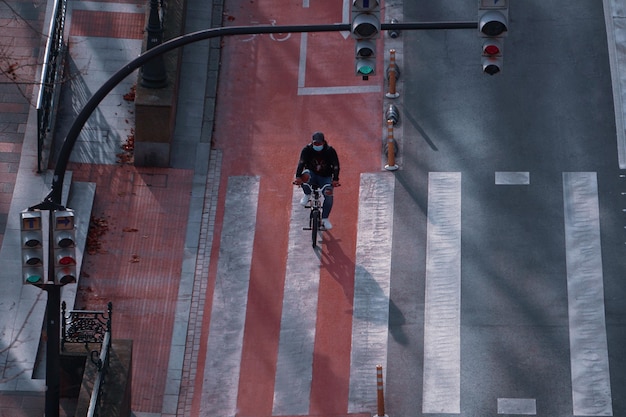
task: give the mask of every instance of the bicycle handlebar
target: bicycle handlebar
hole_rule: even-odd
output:
[[[333,187],[332,183],[326,184],[325,184],[321,187],[318,186],[316,187],[307,183],[301,182],[303,183],[297,183],[296,181],[292,181],[292,184],[300,186],[300,185],[305,184],[310,185],[308,186],[312,188],[310,189],[316,189],[323,190],[328,187]],[[339,183],[337,183],[334,187],[339,187],[342,185]]]

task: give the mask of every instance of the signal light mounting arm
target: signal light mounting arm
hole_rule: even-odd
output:
[[[185,45],[207,39],[224,36],[260,34],[351,31],[351,24],[340,24],[315,25],[257,26],[245,26],[212,28],[180,36],[167,41],[146,51],[120,69],[95,92],[80,111],[70,128],[64,141],[58,158],[54,173],[51,190],[41,204],[32,207],[32,209],[63,209],[61,202],[62,189],[65,172],[69,161],[69,157],[80,132],[90,116],[100,103],[112,89],[134,71],[150,60]],[[472,21],[444,22],[433,22],[381,23],[381,30],[429,30],[452,29],[477,29],[478,22]]]

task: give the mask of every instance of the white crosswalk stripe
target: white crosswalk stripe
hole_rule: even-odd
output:
[[[294,188],[290,224],[288,251],[278,354],[274,394],[273,415],[302,415],[308,413],[311,386],[313,355],[318,298],[320,261],[311,247],[310,233],[302,230],[303,225],[308,223],[309,210],[303,210],[299,202],[302,195],[301,188]]]
[[[604,307],[604,293],[600,230],[597,176],[595,172],[565,172],[563,176],[564,219],[565,229],[569,324],[573,410],[574,415],[597,416],[612,416],[612,406],[606,329]]]
[[[429,173],[427,244],[425,290],[424,363],[423,402],[422,407],[424,413],[460,413],[460,369],[461,259],[461,173],[455,172]]]
[[[381,364],[386,371],[389,306],[389,293],[391,273],[391,251],[393,224],[394,194],[395,177],[390,174],[362,174],[360,184],[355,276],[349,397],[348,411],[352,413],[376,409],[376,381],[373,377],[377,366]]]
[[[238,389],[249,283],[258,201],[259,177],[229,177],[223,224],[224,232],[221,239],[216,282],[214,292],[204,373],[201,406],[206,415],[215,415],[232,416],[236,415]]]

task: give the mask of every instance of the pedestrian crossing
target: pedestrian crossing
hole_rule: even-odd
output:
[[[567,282],[569,313],[570,347],[574,415],[611,416],[612,412],[607,340],[604,307],[604,294],[600,231],[597,176],[595,172],[565,172],[563,176],[564,206],[564,219],[566,243]]]
[[[311,248],[310,240],[307,235],[303,235],[302,225],[306,223],[302,210],[297,210],[302,191],[294,186],[293,192],[289,234],[289,241],[280,331],[277,365],[274,390],[273,415],[307,415],[309,410],[313,363],[313,351],[315,340],[320,268],[320,258]]]
[[[458,172],[430,172],[428,179],[428,206],[427,221],[425,274],[423,370],[422,385],[414,387],[417,396],[421,392],[422,406],[414,415],[445,414],[471,415],[470,410],[464,410],[461,393],[473,387],[461,387],[461,292],[462,174]],[[563,173],[563,199],[568,288],[571,380],[561,382],[571,385],[573,404],[572,415],[612,416],[603,298],[597,183],[596,173]],[[386,371],[390,291],[392,279],[393,221],[395,177],[388,172],[360,174],[358,217],[354,225],[341,225],[357,228],[353,275],[352,328],[347,384],[348,398],[345,408],[335,410],[336,415],[376,412],[376,366],[381,364]],[[238,415],[240,398],[239,390],[250,273],[258,208],[260,176],[235,176],[228,179],[222,228],[202,384],[201,415]],[[272,376],[273,386],[271,416],[312,416],[312,393],[315,376],[316,342],[319,329],[318,310],[325,301],[319,297],[323,254],[311,247],[309,235],[301,229],[306,224],[308,213],[299,206],[301,191],[295,187],[291,196],[291,210],[278,343]],[[497,410],[505,414],[536,414],[542,407],[532,398],[497,398]],[[502,180],[503,175],[496,175],[495,185],[528,185],[530,176],[523,174],[523,181]],[[337,355],[346,354],[338,349]]]
[[[252,254],[252,248],[258,204],[259,177],[229,177],[223,224],[224,233],[221,238],[216,282],[214,291],[201,399],[203,410],[215,410],[208,415],[235,415],[237,404],[237,390],[239,382],[241,353],[242,353],[247,301]]]
[[[391,269],[392,234],[393,228],[393,200],[395,179],[392,175],[362,174],[360,185],[356,255],[354,277],[354,298],[352,330],[352,340],[348,412],[352,413],[376,409],[374,371],[377,365],[383,365],[383,380],[387,361],[387,347]]]
[[[424,413],[460,413],[460,372],[461,338],[460,333],[461,297],[461,174],[457,172],[450,173],[429,173],[429,184],[425,290],[424,349],[424,383],[422,409]]]

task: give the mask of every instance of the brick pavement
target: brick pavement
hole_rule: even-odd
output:
[[[74,180],[96,182],[97,190],[92,215],[104,233],[93,240],[84,259],[76,302],[76,309],[105,310],[107,301],[113,301],[113,333],[115,338],[133,339],[133,386],[132,409],[144,412],[160,412],[167,378],[167,370],[181,268],[193,172],[189,170],[138,168],[128,165],[71,164]]]
[[[0,39],[0,245],[2,244],[17,174],[25,129],[30,108],[37,66],[47,2],[43,0],[9,0],[0,3],[0,28],[2,32]]]
[[[187,336],[198,339],[194,325],[188,326],[189,318],[201,314],[202,294],[191,295],[195,289],[206,288],[206,280],[194,281],[196,269],[209,267],[203,253],[195,264],[197,246],[204,248],[212,233],[213,221],[205,199],[205,185],[219,175],[219,155],[210,153],[211,110],[215,96],[219,42],[186,47],[181,85],[185,98],[174,135],[172,164],[180,169],[164,170],[136,169],[130,165],[117,165],[120,147],[132,133],[134,122],[132,103],[123,98],[137,78],[130,76],[108,95],[87,123],[74,149],[69,169],[74,171],[73,181],[88,180],[99,184],[93,213],[108,229],[98,239],[99,245],[83,258],[84,265],[76,306],[80,308],[100,308],[114,297],[114,337],[132,337],[135,341],[133,404],[134,415],[141,417],[176,415],[178,409],[190,409],[196,360],[185,361],[185,373],[181,369],[184,359],[194,356],[193,345],[185,352]],[[140,53],[145,23],[146,2],[142,0],[86,1],[69,0],[68,5],[69,82],[64,85],[58,127],[67,129],[87,98],[115,71]],[[1,186],[0,217],[2,234],[8,222],[12,232],[16,229],[7,214],[37,198],[32,179],[39,185],[41,178],[20,165],[20,161],[32,161],[32,147],[23,153],[22,145],[26,132],[34,132],[32,107],[27,98],[32,97],[36,65],[25,66],[19,74],[11,61],[0,61],[2,69],[6,69],[0,105],[3,135],[0,141]],[[41,29],[49,1],[2,1],[0,11],[3,18],[18,8],[23,17],[40,19],[36,23],[22,24],[18,15],[1,22],[22,30],[11,37],[0,36],[0,50],[12,57],[20,55],[25,42],[33,42],[29,64],[36,64],[39,51],[34,49],[44,38]],[[3,387],[0,397],[0,415],[15,417],[42,415],[43,391],[18,391],[22,385],[0,377]],[[187,0],[186,30],[190,32],[221,22],[221,1]],[[22,379],[29,383],[33,357],[28,353]],[[186,118],[190,108],[202,114],[205,105],[209,110],[201,120]],[[5,298],[0,301],[3,310],[15,314],[14,302]],[[4,320],[2,346],[10,342],[5,336],[16,331]],[[61,416],[73,415],[72,405],[61,400]],[[18,74],[27,81],[24,85],[13,83]],[[14,184],[26,175],[28,186]],[[36,381],[29,389],[42,389],[41,381]],[[207,195],[216,194],[216,189],[208,187]],[[42,319],[36,318],[34,335]],[[31,287],[27,293],[42,295]],[[203,236],[198,232],[201,223],[204,230]],[[14,290],[19,294],[24,292],[20,286]],[[36,351],[34,339],[28,344]],[[36,17],[30,8],[41,11]],[[11,235],[11,245],[15,245],[15,236]],[[209,155],[213,162],[209,171]],[[174,248],[170,257],[167,248]]]
[[[98,246],[84,256],[76,308],[101,309],[110,300],[114,301],[114,337],[135,339],[132,407],[140,417],[160,413],[168,379],[168,363],[186,235],[186,229],[194,172],[189,169],[137,169],[127,164],[117,164],[118,156],[134,125],[133,104],[121,98],[137,78],[129,77],[101,105],[87,124],[75,148],[69,170],[74,172],[73,181],[89,181],[98,184],[93,214],[107,229],[97,240]],[[140,53],[145,23],[145,1],[122,0],[118,1],[69,2],[68,7],[70,81],[64,90],[66,124],[72,121],[82,102],[116,70]],[[47,3],[43,0],[38,4],[31,1],[0,3],[0,16],[8,16],[15,10],[13,18],[0,19],[0,24],[12,29],[10,38],[3,35],[0,42],[0,67],[2,71],[0,90],[0,129],[0,233],[4,232],[13,195],[30,108],[28,97],[32,97],[39,52],[37,48],[44,36],[34,27],[42,27]],[[42,414],[44,392],[3,391],[0,396],[0,416],[27,417]],[[72,403],[61,400],[61,417],[73,415]],[[28,11],[29,7],[40,7],[38,15]],[[24,56],[17,67],[11,59]],[[38,20],[23,22],[22,16]],[[26,56],[27,49],[33,56]]]

